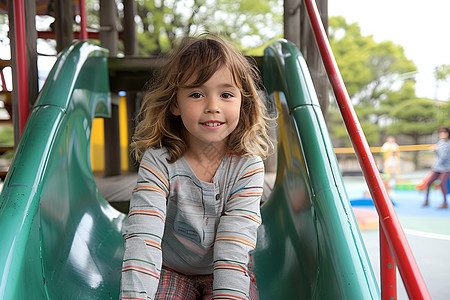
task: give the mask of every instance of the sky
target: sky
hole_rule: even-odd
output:
[[[343,16],[348,23],[358,23],[364,36],[372,35],[376,43],[388,40],[403,47],[407,58],[413,61],[418,68],[418,73],[416,77],[416,96],[442,100],[448,100],[450,96],[450,83],[441,83],[437,93],[433,72],[436,67],[445,64],[450,65],[450,0],[444,0],[328,0],[328,16]]]

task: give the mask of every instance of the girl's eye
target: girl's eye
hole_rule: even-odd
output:
[[[233,97],[233,95],[229,93],[224,93],[220,96],[225,99],[229,99]]]
[[[202,94],[197,92],[190,94],[190,98],[191,97],[195,99],[198,99],[202,97]]]

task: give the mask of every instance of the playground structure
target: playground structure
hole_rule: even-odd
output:
[[[53,299],[62,296],[71,299],[117,298],[123,242],[120,233],[120,226],[125,216],[112,209],[99,193],[90,168],[88,150],[92,120],[95,115],[107,115],[110,111],[106,51],[88,42],[73,44],[60,55],[33,109],[18,146],[0,200],[0,227],[6,234],[2,234],[0,267],[2,272],[0,294],[4,299],[20,299],[39,296],[44,299]],[[275,99],[280,116],[278,120],[279,130],[277,177],[270,198],[262,207],[264,224],[261,228],[255,257],[255,267],[262,299],[380,299],[380,293],[346,195],[323,119],[305,62],[296,48],[284,40],[270,46],[266,51],[263,67],[264,83],[269,95]],[[425,299],[429,296],[374,164],[366,142],[350,104],[339,75],[333,74],[333,61],[325,62],[331,75],[330,79],[354,144],[378,211],[380,215],[381,244],[391,246],[409,295]],[[382,296],[395,292],[395,264],[390,260],[389,247],[383,247],[382,264],[392,267],[382,269]],[[306,0],[314,28],[320,29],[313,3]],[[324,35],[320,31],[317,35],[320,50],[329,51]],[[388,271],[391,281],[387,281],[383,273]]]

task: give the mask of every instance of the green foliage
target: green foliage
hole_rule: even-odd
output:
[[[196,35],[206,32],[216,33],[226,37],[245,52],[250,49],[257,48],[279,37],[283,31],[283,2],[279,0],[241,0],[237,1],[225,0],[191,0],[187,1],[177,0],[135,0],[137,13],[136,21],[139,55],[146,56],[154,56],[169,51],[183,36]],[[99,29],[99,1],[87,0],[87,23],[90,28]],[[118,8],[117,12],[119,29],[123,13],[121,1],[116,0]],[[262,50],[257,50],[257,54],[262,55]],[[124,46],[119,41],[119,48]]]
[[[440,123],[441,126],[445,126],[450,127],[450,101],[446,101],[448,102],[444,102],[439,105],[438,106],[438,119]]]
[[[446,65],[444,64],[435,68],[434,73],[434,74],[436,81],[436,93],[438,89],[440,82],[444,81],[444,82],[450,79],[450,65]],[[450,101],[450,94],[448,100]]]
[[[327,126],[331,136],[335,139],[334,144],[337,147],[342,147],[346,146],[347,147],[351,146],[351,142],[348,136],[347,132],[337,105],[331,104],[328,108],[326,119],[327,121]]]
[[[351,98],[357,98],[359,102],[367,102],[376,103],[386,95],[391,89],[391,83],[400,74],[416,71],[416,67],[412,61],[407,59],[401,46],[396,45],[389,41],[378,43],[374,41],[372,36],[362,36],[360,28],[356,23],[348,24],[343,17],[331,17],[329,20],[329,32],[330,42],[343,78],[349,94]]]
[[[435,77],[437,81],[444,80],[446,80],[449,76],[450,78],[450,65],[446,65],[444,64],[435,68],[434,73]]]
[[[343,17],[331,17],[329,20],[329,35],[330,43],[342,76],[345,82],[350,98],[358,92],[362,90],[371,80],[371,76],[369,68],[367,68],[368,54],[367,48],[368,50],[374,42],[371,37],[362,37],[359,26],[355,23],[348,25]]]
[[[411,76],[415,74],[417,68],[412,61],[406,58],[403,48],[390,41],[378,43],[373,40],[372,36],[362,36],[359,26],[355,23],[349,25],[343,17],[330,17],[329,22],[329,32],[330,42],[344,81],[369,144],[374,145],[380,145],[386,134],[398,135],[404,134],[418,141],[420,136],[432,133],[441,125],[450,123],[450,102],[438,105],[435,101],[429,99],[417,98],[415,91],[415,82]],[[336,107],[330,108],[327,121],[332,136],[339,145],[350,145],[338,111]],[[450,66],[443,65],[435,71],[436,79],[445,80],[450,76]]]
[[[380,140],[380,130],[379,126],[369,121],[362,120],[360,123],[366,138],[369,145],[378,145]]]
[[[394,134],[402,134],[410,136],[417,140],[421,135],[430,134],[436,130],[440,126],[439,113],[439,109],[435,102],[432,100],[424,98],[420,98],[416,99],[412,99],[403,101],[397,105],[392,109],[391,116],[395,122],[389,127],[389,133]]]
[[[0,128],[0,145],[6,147],[10,146],[14,146],[14,138],[13,127],[11,126],[3,126],[1,127]]]
[[[416,98],[415,89],[415,83],[411,81],[408,81],[404,82],[400,89],[394,91],[390,91],[386,93],[387,98],[381,102],[384,105],[390,107],[399,103],[400,103],[405,100],[412,99]]]
[[[14,146],[14,138],[13,127],[11,126],[3,126],[1,127],[0,128],[0,146],[6,147],[13,146]],[[14,151],[7,151],[0,156],[0,158],[7,159],[11,159],[13,155]]]
[[[139,55],[158,55],[167,51],[173,47],[177,40],[185,36],[196,35],[205,32],[216,33],[226,37],[241,49],[260,47],[279,36],[282,31],[282,2],[278,0],[267,0],[263,1],[251,0],[243,0],[237,1],[223,0],[205,1],[207,0],[175,1],[140,0],[136,2],[139,19],[137,23],[138,31]]]

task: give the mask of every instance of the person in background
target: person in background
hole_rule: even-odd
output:
[[[401,173],[400,162],[400,155],[399,146],[396,142],[394,136],[388,136],[385,143],[382,145],[381,152],[383,153],[384,169],[384,174],[386,174],[385,184],[389,193],[395,188],[398,179]]]
[[[437,209],[443,209],[448,208],[447,199],[448,188],[447,183],[449,179],[450,175],[450,127],[440,127],[438,133],[439,141],[429,149],[435,150],[436,158],[432,167],[432,173],[428,181],[426,189],[426,198],[423,204],[424,208],[429,205],[429,194],[430,188],[434,181],[438,179],[439,181],[439,186],[443,194],[443,203]]]

